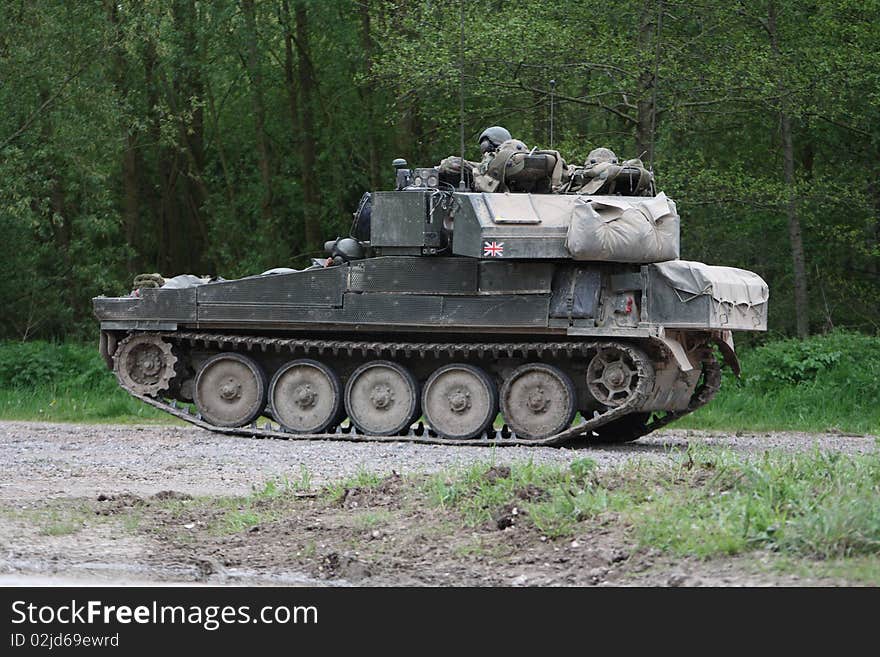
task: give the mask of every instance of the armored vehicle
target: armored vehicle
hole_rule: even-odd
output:
[[[356,440],[403,440],[449,444],[563,444],[578,440],[617,442],[634,440],[706,404],[720,387],[721,360],[739,373],[731,332],[767,330],[768,287],[756,273],[679,260],[679,217],[674,203],[637,169],[614,165],[615,185],[552,185],[553,153],[517,153],[517,176],[490,192],[482,191],[473,174],[451,177],[439,167],[412,169],[398,159],[396,189],[365,194],[355,215],[351,235],[326,244],[330,257],[304,270],[279,269],[235,280],[210,280],[187,276],[156,280],[124,297],[96,297],[92,303],[100,323],[100,353],[130,395],[205,429],[246,436]]]

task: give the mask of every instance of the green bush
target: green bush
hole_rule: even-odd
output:
[[[763,431],[784,429],[810,431],[836,430],[860,433],[880,433],[880,338],[851,332],[838,331],[804,340],[792,339],[775,340],[741,352],[742,377],[737,379],[726,369],[721,391],[710,404],[675,425],[690,428]]]
[[[35,341],[26,343],[0,342],[0,418],[22,420],[116,422],[173,421],[170,417],[130,396],[118,386],[114,376],[106,367],[98,352],[97,346],[72,343],[61,344]]]
[[[880,338],[851,332],[839,331],[803,340],[793,338],[773,341],[744,354],[744,383],[764,390],[771,390],[786,385],[798,385],[832,381],[847,384],[876,384],[880,368]]]
[[[0,344],[0,388],[11,389],[25,389],[45,387],[58,388],[86,388],[91,389],[100,388],[109,390],[115,387],[115,382],[98,353],[97,347],[66,343],[60,344],[39,341],[22,343],[9,342]]]

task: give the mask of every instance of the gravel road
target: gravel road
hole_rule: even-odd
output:
[[[756,455],[770,448],[791,451],[815,449],[854,453],[880,450],[876,437],[794,433],[730,434],[677,430],[651,435],[631,445],[574,449],[457,447],[414,444],[242,439],[184,426],[79,425],[0,421],[0,585],[205,583],[214,584],[331,585],[364,582],[365,568],[374,570],[367,582],[377,585],[472,585],[477,584],[612,585],[616,582],[658,585],[800,584],[797,577],[755,573],[754,564],[654,557],[643,551],[621,561],[614,555],[631,553],[627,538],[613,526],[593,528],[586,535],[556,544],[491,528],[454,527],[440,542],[424,533],[434,527],[433,509],[401,510],[393,506],[370,511],[377,518],[392,518],[371,534],[358,524],[357,511],[302,503],[295,519],[218,537],[204,529],[204,518],[197,514],[190,522],[163,515],[161,508],[139,506],[163,490],[188,495],[233,495],[246,493],[273,477],[297,479],[306,468],[312,488],[366,470],[380,474],[430,472],[450,466],[492,461],[499,464],[530,460],[541,463],[565,463],[588,456],[604,468],[635,459],[668,460],[690,445],[700,444]],[[512,543],[510,557],[472,554],[473,540],[490,545]],[[341,572],[327,573],[326,564],[346,566]],[[374,550],[380,555],[368,558],[356,550]],[[180,532],[194,532],[184,540],[173,538]]]
[[[21,422],[0,422],[0,501],[76,497],[124,491],[146,496],[169,488],[195,495],[244,493],[274,477],[298,478],[305,467],[314,486],[351,475],[363,469],[383,474],[437,471],[448,466],[490,461],[506,463],[531,459],[539,463],[567,463],[576,458],[590,457],[603,468],[637,458],[664,459],[691,444],[712,445],[750,454],[768,449],[797,450],[821,449],[853,453],[877,450],[877,440],[871,436],[790,433],[728,434],[678,430],[653,434],[630,445],[573,449],[512,447],[499,448],[438,446],[403,443],[364,443],[317,441],[243,439],[182,426],[82,425]]]

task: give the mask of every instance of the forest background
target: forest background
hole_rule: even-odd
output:
[[[94,339],[91,296],[127,293],[136,272],[248,275],[276,266],[298,266],[319,253],[324,240],[346,233],[361,193],[393,186],[392,158],[428,165],[459,151],[459,48],[461,7],[465,15],[462,65],[468,157],[477,158],[476,138],[484,127],[501,123],[530,146],[550,147],[551,98],[553,102],[554,144],[570,162],[582,162],[592,147],[609,146],[623,158],[640,156],[654,168],[661,189],[677,201],[682,218],[682,257],[755,270],[769,282],[772,333],[799,337],[844,327],[876,335],[880,319],[880,4],[874,0],[791,1],[637,0],[593,4],[564,0],[447,0],[134,0],[118,1],[8,0],[0,4],[0,282],[0,339]]]

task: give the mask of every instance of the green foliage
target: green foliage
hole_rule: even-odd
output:
[[[168,416],[132,398],[119,387],[113,374],[108,371],[95,346],[85,346],[74,343],[54,343],[34,341],[25,343],[13,342],[0,342],[0,418],[11,419],[59,421],[138,422],[170,421]]]
[[[737,380],[727,369],[720,393],[710,404],[679,422],[675,426],[708,429],[765,430],[789,429],[811,431],[835,430],[862,433],[880,433],[880,338],[844,331],[836,331],[823,336],[814,336],[807,340],[786,339],[771,341],[759,347],[740,350],[743,376]]]
[[[100,357],[96,347],[86,347],[73,343],[52,343],[36,341],[24,343],[9,342],[0,344],[0,388],[37,388],[42,387],[99,389],[110,392],[116,385],[115,380]]]
[[[748,357],[749,364],[756,369],[747,373],[744,379],[747,385],[753,385],[763,390],[771,390],[781,385],[793,385],[808,384],[832,378],[844,371],[847,382],[871,384],[875,383],[880,372],[880,338],[842,331],[838,331],[804,340],[791,339],[774,341],[757,348]]]
[[[344,233],[362,191],[391,186],[390,161],[397,156],[427,166],[458,150],[459,2],[340,1],[256,2],[252,22],[237,0],[116,3],[46,2],[0,2],[0,227],[5,249],[0,264],[0,338],[94,337],[91,296],[127,292],[133,275],[145,271],[242,276],[275,266],[304,264],[325,239]],[[469,157],[476,157],[474,139],[486,125],[502,123],[531,146],[550,146],[550,79],[555,80],[553,145],[572,163],[582,161],[591,148],[608,145],[627,158],[651,149],[660,187],[679,202],[685,258],[754,269],[767,279],[773,292],[770,320],[773,330],[791,334],[795,314],[786,210],[792,201],[803,225],[813,329],[840,325],[876,331],[880,304],[880,253],[877,179],[880,156],[880,67],[877,1],[777,2],[775,47],[768,30],[768,4],[709,1],[696,4],[627,0],[597,7],[574,1],[465,1],[465,131]],[[783,108],[792,121],[795,181],[784,183],[779,126]],[[302,120],[311,110],[313,148],[307,149]],[[316,174],[316,197],[306,202],[306,172]],[[321,238],[306,239],[305,225],[315,221]],[[529,34],[529,46],[509,35]]]
[[[728,453],[697,451],[689,454],[681,466],[671,473],[654,472],[656,492],[652,501],[629,510],[625,515],[635,526],[641,542],[675,553],[702,556],[739,553],[757,548],[764,548],[789,554],[826,559],[880,553],[880,459],[876,454],[853,456],[819,452],[795,455],[768,453],[754,460],[745,460]]]

